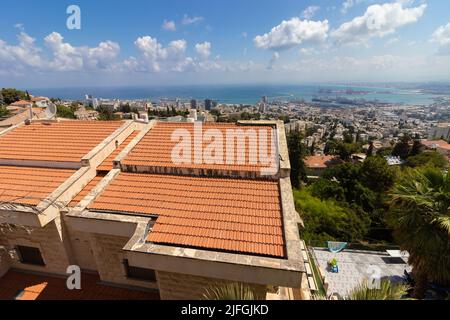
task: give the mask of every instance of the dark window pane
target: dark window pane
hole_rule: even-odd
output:
[[[22,246],[17,246],[17,250],[20,258],[21,263],[28,264],[43,266],[45,266],[45,264],[40,251],[38,248]]]
[[[127,277],[132,279],[143,280],[147,281],[156,282],[156,274],[154,270],[150,269],[142,268],[138,267],[130,266],[127,259],[126,258],[123,262],[125,267]]]

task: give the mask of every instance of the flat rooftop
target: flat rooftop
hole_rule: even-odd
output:
[[[339,253],[335,254],[324,248],[314,248],[313,251],[322,273],[325,277],[325,281],[329,283],[327,295],[336,293],[343,297],[347,296],[351,290],[363,282],[368,280],[375,270],[379,270],[381,278],[386,278],[395,283],[403,280],[404,270],[411,271],[411,267],[404,261],[400,258],[393,258],[385,252],[350,250],[345,250]],[[339,269],[339,273],[332,273],[328,268],[328,264],[333,258],[337,259]]]
[[[114,213],[151,215],[157,220],[147,238],[148,242],[164,244],[276,257],[285,257],[285,247],[283,237],[282,214],[278,182],[272,181],[181,176],[150,174],[142,174],[121,172],[87,208],[91,211]]]
[[[74,170],[27,167],[1,166],[0,164],[0,203],[11,203],[36,206],[77,171]]]
[[[29,125],[23,125],[1,136],[0,137],[0,159],[13,160],[52,161],[57,162],[80,162],[82,158],[125,123],[121,121],[61,121],[59,122],[36,122]]]

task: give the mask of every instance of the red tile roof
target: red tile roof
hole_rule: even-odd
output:
[[[180,176],[126,173],[121,172],[89,207],[90,210],[146,214],[159,216],[147,240],[156,243],[229,251],[269,256],[284,257],[284,247],[279,189],[278,182],[236,179],[218,179]]]
[[[118,156],[120,152],[122,152],[125,147],[138,135],[139,131],[134,131],[124,141],[120,144],[118,148],[111,153],[97,168],[97,170],[102,171],[109,171],[113,169],[113,160]]]
[[[82,158],[123,124],[123,121],[100,122],[102,121],[61,121],[48,124],[36,123],[26,126],[22,126],[0,137],[0,159],[53,161],[62,162],[80,162]]]
[[[84,197],[88,195],[97,184],[103,179],[104,175],[98,175],[92,179],[72,200],[69,204],[69,207],[75,207],[80,201],[84,199]]]
[[[429,148],[438,149],[438,148],[441,149],[445,150],[450,151],[450,144],[447,142],[443,140],[422,140],[422,144]]]
[[[54,169],[25,167],[0,166],[0,203],[7,202],[26,205],[36,205],[48,196],[66,180],[75,173],[75,170]]]
[[[13,271],[9,271],[4,277],[0,278],[0,300],[101,300],[160,300],[159,293],[153,292],[141,291],[122,288],[104,285],[99,284],[100,280],[98,275],[83,273],[81,277],[81,290],[69,290],[66,285],[66,278],[54,277],[37,275]]]
[[[261,168],[269,166],[258,163],[251,163],[249,156],[249,147],[248,139],[246,139],[245,152],[240,152],[235,145],[234,150],[234,159],[233,164],[198,164],[194,163],[194,123],[169,123],[159,122],[154,128],[150,130],[144,138],[134,147],[126,158],[121,163],[125,165],[136,165],[152,167],[184,168],[197,169],[227,170],[253,172],[260,172]],[[219,131],[223,137],[223,160],[226,161],[226,136],[227,130],[255,130],[258,134],[260,130],[265,130],[267,133],[268,152],[272,151],[270,146],[272,135],[275,131],[271,126],[245,126],[233,124],[213,123],[202,124],[202,136],[209,129],[214,129]],[[175,130],[187,130],[191,136],[192,163],[186,164],[176,164],[172,159],[172,151],[179,141],[172,141],[171,137]],[[213,141],[203,140],[203,151]],[[238,160],[244,162],[239,165]],[[242,132],[237,134],[242,137]]]
[[[31,101],[24,100],[20,100],[18,101],[17,101],[11,104],[13,106],[26,106],[34,103]]]
[[[338,157],[334,156],[309,156],[305,158],[305,164],[308,168],[315,169],[324,169],[330,166],[330,165],[334,165],[338,164],[342,162]]]

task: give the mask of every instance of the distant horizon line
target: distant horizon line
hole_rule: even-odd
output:
[[[153,84],[145,85],[142,84],[132,85],[125,84],[121,85],[77,85],[36,87],[32,86],[26,87],[21,87],[21,89],[27,88],[27,90],[52,89],[90,88],[156,88],[179,87],[208,87],[231,86],[296,86],[319,85],[364,85],[368,84],[373,85],[378,85],[382,84],[384,85],[407,84],[411,85],[428,84],[446,84],[450,85],[450,80],[437,80],[433,81],[389,81],[385,82],[375,81],[340,81],[318,82],[288,83],[260,83],[256,82],[252,83],[233,83],[213,84],[209,83],[201,84],[171,84],[157,85]],[[14,86],[7,86],[1,85],[0,88],[19,88]]]

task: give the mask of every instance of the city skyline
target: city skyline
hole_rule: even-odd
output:
[[[8,14],[0,23],[0,86],[36,87],[215,84],[250,83],[300,83],[342,81],[386,82],[403,81],[449,81],[447,71],[450,66],[450,19],[444,14],[450,10],[450,4],[437,0],[419,1],[410,0],[388,1],[358,0],[326,1],[297,1],[285,0],[281,3],[272,1],[241,1],[211,2],[199,1],[164,1],[120,3],[111,4],[105,1],[61,1],[56,4],[48,2],[34,3],[30,1],[4,1],[3,7]],[[70,16],[66,11],[70,5],[77,5],[81,12],[81,29],[69,30],[65,24]]]

